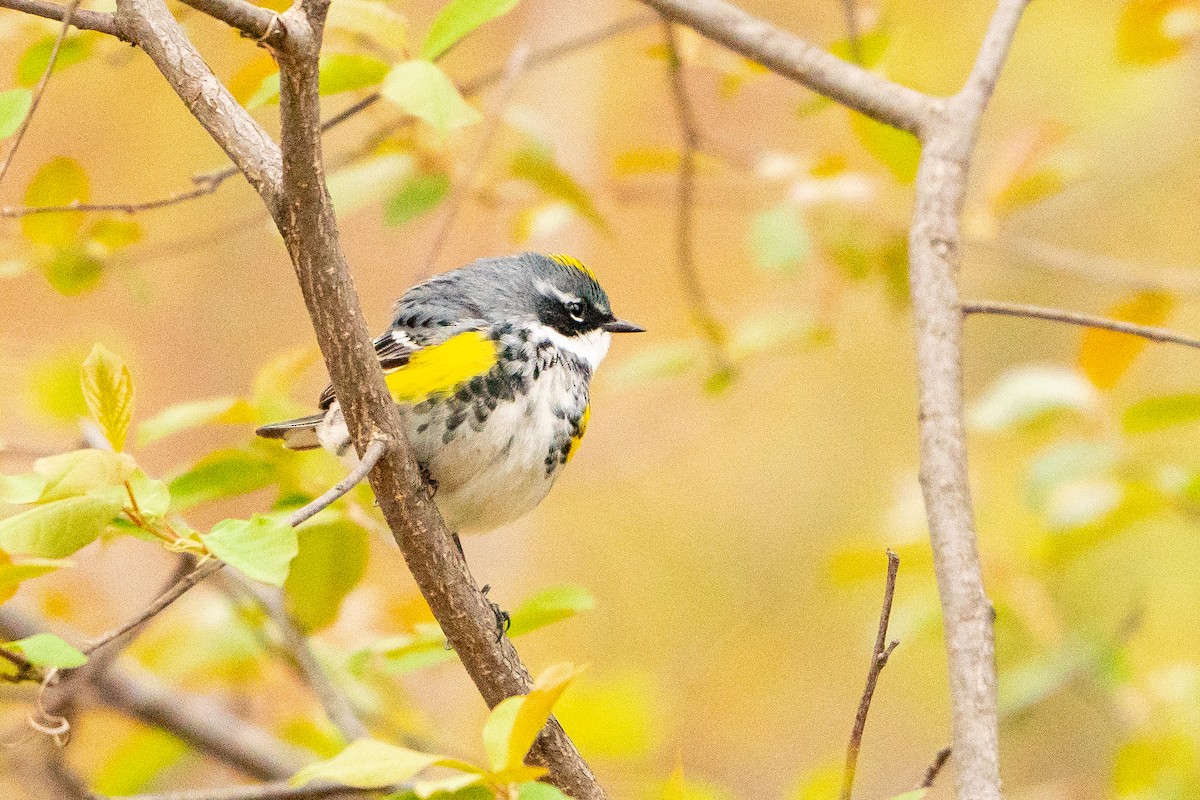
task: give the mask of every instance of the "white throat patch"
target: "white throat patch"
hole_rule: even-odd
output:
[[[533,334],[536,339],[550,340],[559,350],[576,356],[589,365],[590,369],[594,372],[607,354],[612,336],[609,332],[599,329],[575,336],[566,336],[551,327],[538,323],[533,329]]]

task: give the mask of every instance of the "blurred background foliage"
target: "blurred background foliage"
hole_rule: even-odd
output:
[[[905,244],[917,150],[912,138],[854,115],[681,30],[679,53],[699,127],[694,264],[715,319],[685,300],[673,250],[679,141],[661,27],[634,3],[525,2],[466,36],[431,1],[335,0],[321,76],[330,115],[376,89],[385,99],[325,136],[346,251],[371,324],[383,329],[392,300],[421,277],[487,255],[530,249],[571,252],[598,272],[619,312],[652,332],[616,343],[596,382],[589,440],[546,503],[526,520],[465,545],[476,575],[516,617],[521,649],[535,670],[564,660],[591,665],[559,701],[561,719],[614,797],[831,798],[868,660],[888,545],[903,559],[892,633],[901,641],[878,690],[859,768],[859,797],[890,797],[913,787],[949,733],[940,621],[916,473],[912,353],[905,285]],[[1200,796],[1200,612],[1196,352],[1023,319],[970,318],[966,356],[974,490],[987,583],[997,609],[1005,789],[1013,800],[1180,800]],[[307,411],[325,380],[288,259],[251,189],[236,177],[195,199],[153,211],[39,214],[0,224],[0,473],[35,476],[34,459],[80,448],[80,366],[97,341],[124,360],[137,391],[127,449],[165,519],[208,532],[220,519],[294,507],[336,482],[345,469],[322,453],[292,454],[252,438],[252,424]],[[1199,331],[1200,106],[1196,102],[1200,5],[1189,0],[1041,0],[1030,7],[983,130],[965,224],[964,297],[1033,302]],[[478,762],[485,707],[453,660],[363,489],[298,533],[285,592],[324,661],[378,735]],[[225,162],[140,53],[95,34],[73,32],[1,196],[7,206],[139,202],[181,193]],[[154,622],[126,654],[174,685],[205,694],[322,757],[338,752],[337,733],[276,653],[263,619],[213,582],[192,592]],[[746,8],[922,91],[953,92],[970,68],[991,2],[859,2],[860,42],[851,48],[838,1],[750,4]],[[59,625],[94,636],[146,605],[177,556],[101,519],[97,542],[75,552],[0,554],[0,596]],[[65,757],[99,792],[119,794],[232,780],[175,738],[98,708],[82,713]],[[269,56],[218,24],[178,5],[174,9],[219,76],[270,130],[277,126],[277,77]],[[14,133],[47,60],[58,25],[7,11],[0,16],[0,137]],[[599,45],[528,64],[475,170],[497,103],[496,74],[522,39],[539,51],[630,17],[645,21]],[[0,694],[6,730],[19,732],[32,695],[18,686]],[[3,797],[37,791],[0,770]],[[450,208],[462,203],[443,247],[436,246]],[[948,776],[929,796],[951,796]]]

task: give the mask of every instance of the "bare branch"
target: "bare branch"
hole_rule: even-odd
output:
[[[313,653],[305,637],[286,608],[282,592],[273,588],[253,586],[248,580],[244,582],[257,598],[280,633],[284,646],[293,658],[301,676],[316,696],[330,721],[336,726],[346,742],[369,736],[369,731],[357,716],[346,696],[335,687]]]
[[[918,785],[917,789],[925,789],[932,788],[938,776],[952,754],[952,747],[944,747],[936,755],[933,761],[927,769],[920,784]]]
[[[928,520],[944,623],[949,675],[957,787],[959,800],[1000,800],[999,743],[993,611],[984,589],[968,480],[961,363],[962,324],[956,280],[961,258],[960,222],[967,186],[967,175],[980,122],[1027,0],[1001,0],[990,24],[977,61],[965,85],[926,126],[916,185],[916,206],[909,240],[910,282],[916,336],[920,447],[920,477]]]
[[[45,68],[32,94],[32,101],[16,132],[8,152],[0,164],[0,182],[1,184],[25,135],[44,94],[48,82],[53,72],[60,51],[71,25],[71,20],[78,8],[80,0],[71,0],[70,4],[64,9],[61,26],[53,45]]]
[[[230,765],[249,776],[263,780],[281,780],[289,777],[310,760],[302,752],[284,744],[265,731],[243,721],[207,699],[172,690],[151,674],[138,669],[113,666],[90,677],[90,685],[97,700],[144,723],[170,731],[201,751]],[[0,609],[0,631],[8,638],[23,638],[42,631],[32,620],[5,606]],[[50,713],[55,713],[59,706],[55,687],[47,691],[45,706]]]
[[[77,9],[70,14],[70,25],[81,30],[90,30],[113,36],[124,41],[130,41],[117,23],[115,15],[111,13]],[[0,8],[5,8],[56,21],[62,21],[67,17],[68,7],[44,0],[0,0]]]
[[[498,94],[489,110],[482,135],[473,158],[459,177],[455,188],[445,204],[425,261],[425,268],[427,272],[432,270],[441,251],[444,247],[454,223],[472,188],[474,182],[483,165],[489,150],[502,121],[503,110],[508,103],[519,80],[526,70],[531,50],[527,43],[521,41],[513,51],[506,65],[502,84]]]
[[[939,104],[932,98],[849,63],[722,0],[642,0],[648,5],[673,20],[689,27],[745,57],[867,116],[918,135]]]
[[[180,579],[134,617],[115,628],[90,641],[83,649],[84,654],[91,654],[115,640],[120,638],[144,625],[189,590],[225,566],[224,562],[214,558],[206,561]]]
[[[1147,326],[1071,311],[1021,304],[992,301],[971,301],[960,304],[963,315],[978,314],[989,314],[1038,319],[1085,327],[1097,328],[1137,336],[1157,342],[1177,344],[1200,349],[1200,339],[1183,335],[1166,328]]]
[[[106,204],[84,203],[73,203],[61,206],[9,207],[0,208],[0,218],[16,218],[39,214],[76,211],[81,212],[113,212],[129,214],[155,210],[175,205],[215,193],[226,180],[239,173],[236,168],[229,168],[214,172],[192,177],[196,188],[154,200],[135,203],[110,203]]]
[[[377,796],[382,793],[375,790],[357,790],[335,785],[313,784],[297,787],[285,781],[262,784],[261,785],[198,789],[136,795],[125,795],[110,800],[322,800],[326,798],[353,796]],[[92,800],[107,800],[103,797],[94,795]]]
[[[871,662],[848,746],[840,796],[841,800],[851,800],[852,792],[863,734],[873,695],[880,675],[892,652],[898,645],[898,641],[886,642],[899,565],[899,557],[890,549],[886,551],[888,564],[884,595],[879,620],[877,636],[872,652]]]
[[[280,46],[286,33],[284,27],[277,22],[278,15],[272,11],[242,0],[181,0],[187,5],[240,31],[246,36],[273,47]]]
[[[344,479],[327,491],[289,516],[289,525],[295,528],[326,508],[346,494],[365,479],[387,450],[387,442],[381,438],[373,438],[367,445],[358,463]]]
[[[385,437],[390,445],[369,477],[381,510],[418,585],[455,650],[489,706],[530,690],[533,681],[508,639],[497,641],[493,608],[474,582],[460,551],[426,490],[422,475],[406,443],[397,408],[385,384],[340,244],[338,230],[325,182],[321,148],[317,58],[326,5],[324,0],[304,0],[285,14],[288,33],[285,46],[279,53],[283,168],[282,203],[269,206],[290,253],[319,344],[352,439],[361,455],[372,438]],[[588,800],[603,798],[604,792],[556,720],[551,719],[530,750],[530,761],[550,768],[549,779],[573,797]]]
[[[724,329],[715,314],[700,281],[696,267],[694,249],[694,223],[696,174],[695,159],[701,140],[699,129],[682,72],[682,62],[674,24],[664,15],[662,19],[672,94],[682,140],[677,182],[678,190],[676,209],[676,266],[687,304],[694,319],[710,348],[714,364],[718,370],[728,370],[730,366],[725,350]]]

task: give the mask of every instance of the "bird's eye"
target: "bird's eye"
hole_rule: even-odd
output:
[[[578,301],[569,301],[564,304],[567,312],[575,322],[582,322],[584,318],[584,308],[582,303]]]

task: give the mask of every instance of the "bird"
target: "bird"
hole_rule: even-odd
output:
[[[409,289],[395,305],[390,326],[373,344],[414,455],[433,492],[433,499],[457,542],[458,536],[488,532],[523,517],[542,501],[577,450],[590,420],[590,382],[609,349],[612,333],[644,332],[642,326],[614,317],[608,297],[593,271],[576,258],[561,254],[524,253],[483,259],[435,276]],[[318,414],[261,426],[256,433],[294,450],[323,448],[341,457],[353,457],[350,436],[332,385],[320,395]]]

